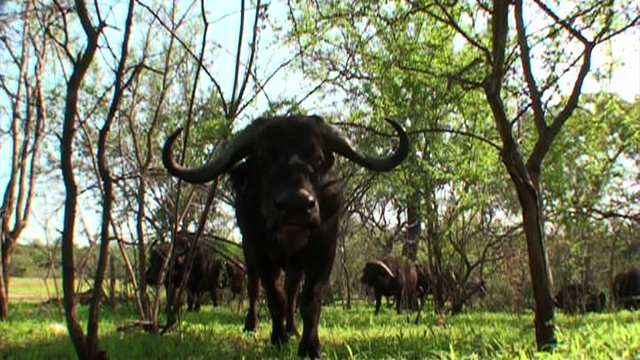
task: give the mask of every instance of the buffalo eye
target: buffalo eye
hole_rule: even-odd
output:
[[[321,168],[324,163],[324,159],[325,161],[323,154],[318,154],[314,157],[313,164],[314,168]]]

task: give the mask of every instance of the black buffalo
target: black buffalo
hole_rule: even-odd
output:
[[[213,249],[199,241],[196,247],[192,265],[186,287],[188,311],[199,311],[201,306],[202,294],[208,292],[214,306],[218,306],[218,290],[220,286],[220,275],[222,264],[217,258]],[[174,255],[173,268],[167,270],[164,284],[168,298],[170,294],[169,278],[173,280],[170,288],[177,289],[186,271],[186,264],[193,239],[193,234],[181,232],[176,236]],[[164,243],[154,246],[151,252],[148,268],[146,272],[146,283],[153,286],[157,284],[161,268],[169,253],[170,244]]]
[[[380,310],[382,296],[393,297],[395,302],[397,313],[400,313],[402,308],[416,310],[419,291],[427,292],[424,290],[419,290],[418,283],[418,268],[411,261],[400,257],[387,256],[381,259],[368,262],[363,269],[360,281],[364,284],[373,288],[376,302],[374,314],[378,314]]]
[[[224,269],[222,285],[227,289],[228,289],[231,295],[229,300],[233,300],[237,297],[241,299],[244,291],[245,285],[244,283],[246,275],[246,272],[242,264],[231,261],[227,261],[224,266]]]
[[[561,309],[566,313],[570,314],[592,312],[600,312],[604,310],[606,305],[606,296],[604,292],[598,290],[594,287],[590,285],[576,284],[569,284],[562,287],[556,294],[554,298],[554,302],[555,306]]]
[[[630,310],[640,308],[640,268],[630,268],[615,275],[613,283],[613,301],[616,306]]]
[[[422,264],[416,264],[417,277],[416,290],[416,295],[421,304],[419,305],[422,307],[425,301],[427,295],[432,292],[431,280],[429,274],[428,270],[426,266]]]
[[[329,279],[335,255],[340,210],[343,205],[342,185],[330,172],[336,155],[341,155],[359,165],[374,171],[390,171],[408,156],[409,144],[408,136],[401,126],[388,119],[401,139],[398,147],[388,158],[377,158],[360,152],[345,135],[318,116],[260,117],[236,135],[226,148],[218,152],[217,157],[201,167],[187,169],[174,160],[171,149],[179,134],[180,129],[170,136],[163,149],[163,164],[172,175],[190,183],[205,183],[213,180],[223,173],[229,173],[235,194],[236,218],[243,237],[243,248],[247,270],[249,297],[258,296],[254,292],[258,277],[264,288],[272,322],[271,343],[280,344],[289,340],[285,320],[303,278],[305,279],[300,300],[300,311],[304,326],[298,349],[299,356],[320,357],[318,326],[323,293]],[[285,293],[278,280],[283,269],[286,274]]]

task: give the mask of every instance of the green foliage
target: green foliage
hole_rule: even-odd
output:
[[[556,269],[556,275],[562,282],[589,280],[606,285],[612,275],[608,270],[611,255],[617,258],[615,272],[633,264],[639,258],[625,251],[625,240],[614,243],[623,229],[633,224],[623,219],[602,219],[601,213],[626,213],[637,197],[637,190],[633,185],[638,174],[633,165],[640,153],[640,124],[637,119],[640,112],[640,100],[628,102],[613,94],[602,93],[598,94],[585,94],[581,104],[558,137],[545,161],[545,191],[548,204],[549,220],[557,230],[548,239],[554,250],[550,258]],[[590,274],[583,274],[586,259],[594,271]],[[619,251],[622,256],[615,255]]]
[[[577,359],[599,359],[632,358],[640,352],[640,342],[635,334],[640,333],[640,324],[634,320],[636,314],[626,312],[575,317],[558,316],[558,323],[560,344],[554,354],[536,354],[532,331],[532,315],[511,315],[500,313],[473,313],[449,318],[424,314],[418,324],[413,324],[414,316],[398,315],[388,308],[375,317],[371,307],[359,302],[352,310],[345,310],[338,306],[324,306],[321,319],[320,336],[323,346],[323,358],[330,359]],[[162,336],[145,333],[138,329],[117,332],[116,328],[130,320],[134,315],[123,309],[117,312],[103,309],[101,319],[101,346],[112,359],[217,359],[296,358],[297,337],[281,349],[269,346],[269,327],[263,306],[260,315],[260,327],[256,333],[248,335],[241,332],[243,313],[232,312],[229,308],[204,306],[201,313],[183,314],[179,326]],[[59,328],[60,321],[54,307],[20,303],[14,305],[14,321],[0,324],[0,357],[8,359],[45,359],[74,357],[74,351],[69,338]],[[87,308],[81,305],[78,312],[81,319],[86,318]]]

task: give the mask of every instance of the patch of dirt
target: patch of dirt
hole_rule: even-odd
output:
[[[9,300],[41,300],[43,301],[48,299],[49,298],[47,295],[43,294],[13,294],[9,293]]]

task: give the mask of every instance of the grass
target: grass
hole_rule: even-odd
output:
[[[54,279],[49,278],[45,280],[39,277],[11,277],[9,293],[11,299],[30,300],[46,300],[50,298],[56,297],[56,284],[60,292],[59,296],[62,296],[62,281],[60,278],[56,278],[54,284]],[[88,290],[91,286],[87,283],[83,281],[80,291]]]
[[[324,306],[321,318],[320,336],[324,359],[640,359],[640,312],[621,312],[568,317],[558,313],[557,324],[559,345],[553,354],[535,353],[533,314],[517,315],[501,313],[476,312],[453,317],[442,317],[427,313],[416,326],[412,321],[415,315],[396,315],[392,309],[385,309],[379,316],[373,316],[373,308],[359,302],[352,310],[345,310],[338,306]],[[101,317],[101,348],[107,351],[111,359],[265,359],[296,358],[297,337],[281,349],[268,345],[270,326],[264,305],[261,309],[259,330],[253,334],[242,334],[241,329],[244,312],[235,312],[223,306],[216,307],[204,306],[201,312],[184,314],[178,326],[164,335],[150,334],[138,329],[117,333],[116,328],[135,318],[131,309],[123,306],[117,313],[104,308]],[[63,324],[54,306],[20,302],[12,304],[12,321],[0,323],[0,359],[75,359],[75,352],[63,326],[62,332],[56,324]],[[80,318],[86,318],[87,307],[79,306]]]
[[[34,278],[24,277],[12,277],[10,281],[10,295],[12,298],[23,299],[27,298],[30,299],[45,299],[55,296],[55,287],[54,280],[50,278],[45,281],[43,278],[33,277]],[[60,278],[55,280],[60,291],[62,283]]]

